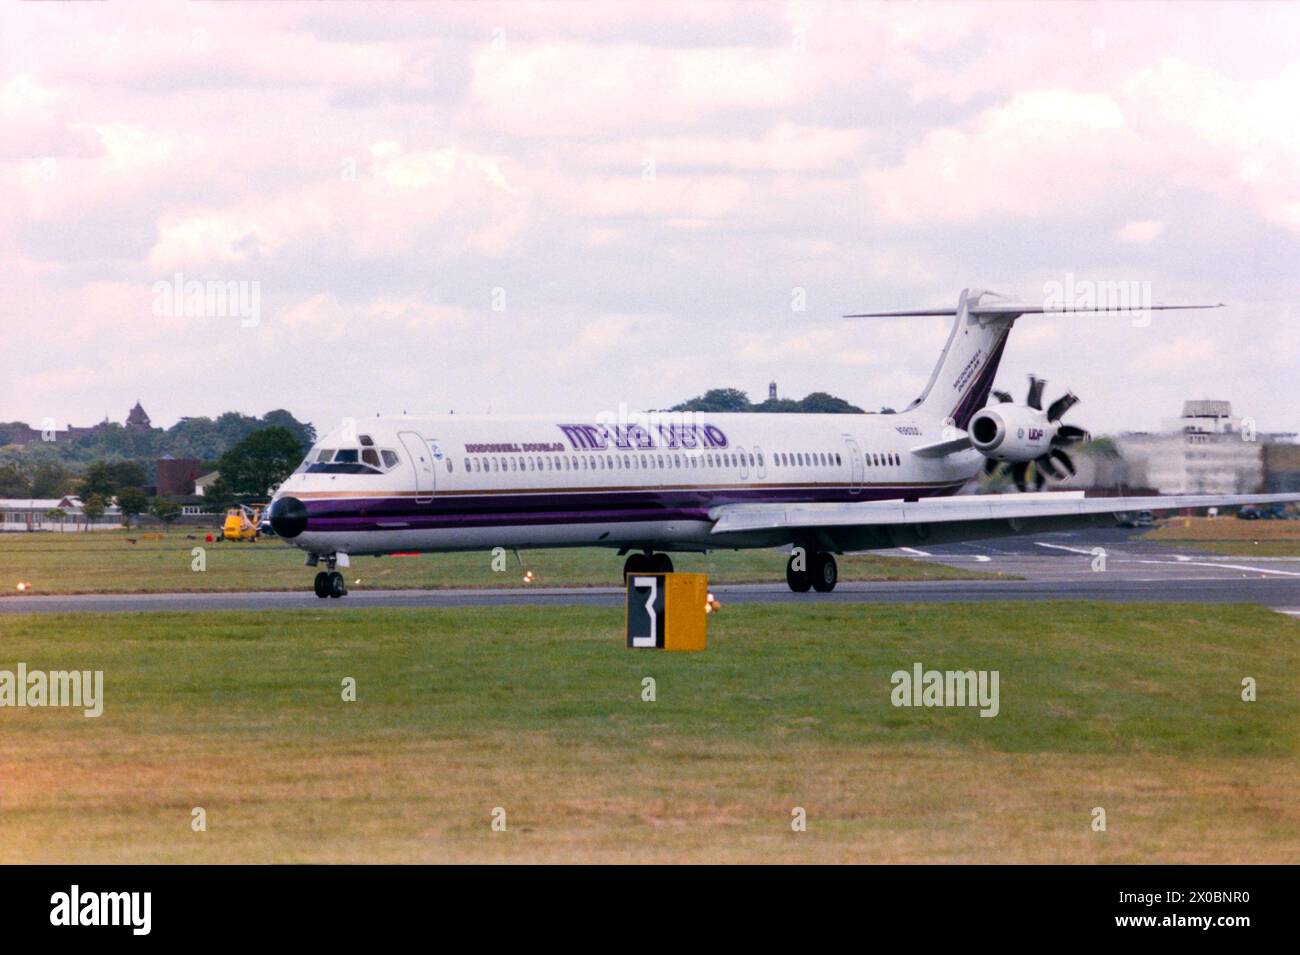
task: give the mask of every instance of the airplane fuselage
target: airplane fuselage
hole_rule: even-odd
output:
[[[710,536],[710,510],[734,503],[848,502],[954,495],[978,470],[983,459],[977,451],[924,459],[908,449],[944,438],[945,424],[928,415],[913,412],[900,414],[670,414],[618,423],[578,415],[394,417],[363,419],[323,436],[275,494],[302,502],[306,519],[292,544],[317,555],[579,546],[666,550],[703,550],[719,546]]]

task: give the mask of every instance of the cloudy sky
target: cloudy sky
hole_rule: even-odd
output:
[[[826,389],[868,408],[905,405],[923,386],[947,332],[943,320],[843,321],[844,311],[950,304],[965,285],[1041,299],[1046,282],[1139,282],[1155,302],[1226,301],[1216,313],[1156,315],[1148,326],[1110,317],[1022,319],[1012,337],[998,382],[1019,394],[1030,370],[1085,399],[1072,418],[1097,430],[1160,426],[1187,397],[1225,397],[1266,430],[1300,429],[1300,4],[953,4],[673,3],[131,4],[6,4],[0,14],[0,282],[5,354],[0,420],[119,421],[137,397],[163,426],[182,416],[285,407],[325,427],[347,414],[659,408],[716,386],[738,386],[759,399],[774,378],[785,396]],[[256,316],[215,301],[192,315],[163,290],[181,282],[240,283]]]

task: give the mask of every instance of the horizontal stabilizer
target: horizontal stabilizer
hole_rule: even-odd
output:
[[[1068,303],[1046,304],[1020,303],[996,301],[968,306],[967,313],[974,316],[1012,318],[1029,314],[1113,314],[1150,311],[1213,309],[1224,307],[1223,303],[1176,305],[1113,305],[1079,306]],[[958,313],[954,307],[849,314],[842,317],[849,318],[954,316]]]

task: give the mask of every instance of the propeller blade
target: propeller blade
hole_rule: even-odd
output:
[[[1009,403],[1013,401],[1012,397],[1008,392],[1001,390],[995,390],[992,391],[992,395],[997,399],[999,403]]]
[[[1026,475],[1028,468],[1028,462],[1016,462],[1011,469],[1011,475],[1014,483],[1018,490],[1022,491],[1026,491]]]
[[[1047,416],[1049,421],[1056,422],[1060,420],[1067,411],[1079,403],[1080,399],[1071,392],[1067,393],[1053,402],[1049,407],[1047,411]]]
[[[1042,404],[1041,402],[1043,390],[1047,382],[1031,374],[1029,377],[1029,388],[1026,400],[1027,406],[1036,410],[1042,410]]]
[[[1075,476],[1077,472],[1070,456],[1060,449],[1053,449],[1048,456],[1053,460],[1062,466],[1069,476]]]
[[[1063,446],[1087,440],[1089,436],[1087,430],[1071,425],[1063,424],[1058,427],[1057,432],[1051,443],[1055,446]]]
[[[1057,469],[1052,461],[1050,454],[1045,454],[1034,460],[1036,468],[1040,474],[1045,474],[1055,480],[1060,480],[1064,477]]]
[[[1043,467],[1039,466],[1034,468],[1034,487],[1035,491],[1041,490],[1047,479],[1047,476]]]

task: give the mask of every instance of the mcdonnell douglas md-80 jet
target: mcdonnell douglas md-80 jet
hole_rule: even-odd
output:
[[[1068,448],[1088,435],[1062,419],[1078,400],[1069,392],[1043,407],[1044,381],[1032,377],[1024,404],[991,387],[1010,332],[1019,317],[1030,314],[1217,307],[1195,306],[1072,307],[1016,303],[990,292],[965,290],[954,308],[875,313],[849,317],[952,316],[951,334],[922,394],[899,414],[748,414],[576,415],[385,417],[361,420],[323,436],[273,497],[268,520],[275,533],[306,552],[306,565],[319,568],[314,589],[319,597],[342,597],[347,589],[338,568],[357,555],[599,545],[627,555],[623,573],[671,572],[670,552],[790,547],[787,580],[792,590],[830,592],[837,582],[836,553],[1062,530],[1110,520],[1119,512],[1296,501],[1300,494],[1084,498],[1081,492],[1040,492],[1045,480],[1075,473]],[[1022,493],[953,496],[981,471],[1008,470]]]

